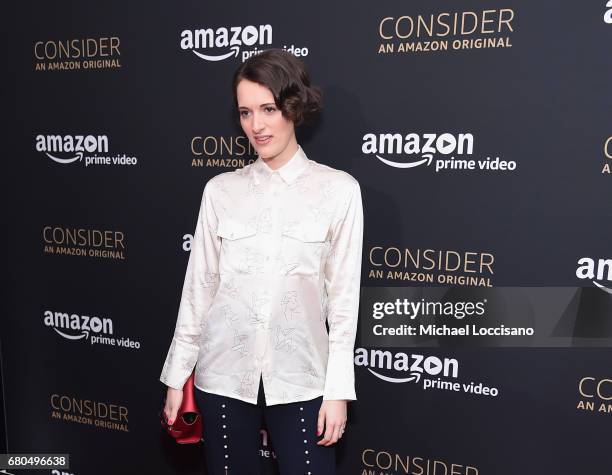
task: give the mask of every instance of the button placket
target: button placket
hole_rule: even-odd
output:
[[[281,202],[279,196],[284,185],[281,177],[278,172],[274,172],[271,177],[269,184],[267,203],[271,210],[270,214],[272,223],[272,235],[266,241],[266,264],[268,271],[275,264],[272,262],[271,257],[275,256],[280,248],[281,242],[280,218],[281,210]]]
[[[279,174],[279,173],[275,171],[272,175],[271,180],[271,185],[272,195],[273,197],[277,197],[280,193],[280,188],[282,184],[282,179]]]

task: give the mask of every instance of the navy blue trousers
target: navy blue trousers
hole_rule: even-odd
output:
[[[260,380],[257,405],[233,398],[209,393],[195,388],[196,401],[202,414],[204,447],[207,471],[208,475],[261,475],[262,451],[269,450],[268,457],[273,458],[271,452],[272,444],[280,475],[335,475],[335,444],[328,447],[316,444],[323,436],[316,436],[317,417],[322,401],[322,396],[306,401],[266,406],[262,380]],[[259,431],[265,425],[269,434]]]

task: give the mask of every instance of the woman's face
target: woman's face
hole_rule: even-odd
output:
[[[260,157],[270,159],[281,156],[291,142],[295,140],[294,122],[285,118],[280,110],[275,104],[272,92],[265,86],[242,78],[237,87],[237,99],[241,125],[244,132]]]

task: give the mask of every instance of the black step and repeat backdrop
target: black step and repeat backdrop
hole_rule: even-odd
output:
[[[203,473],[202,445],[180,446],[163,434],[157,418],[165,388],[158,378],[172,335],[202,189],[211,176],[249,164],[257,157],[232,117],[231,75],[241,61],[268,48],[284,48],[304,60],[315,83],[324,89],[325,109],[318,124],[298,131],[298,140],[310,158],[350,172],[361,184],[366,215],[359,333],[355,350],[357,401],[350,404],[348,431],[338,446],[339,475],[603,474],[612,471],[612,244],[612,1],[362,1],[348,2],[13,2],[3,7],[4,85],[4,242],[2,361],[8,453],[70,453],[70,469],[50,471],[55,474]],[[262,427],[261,459],[267,473],[274,473],[273,436]]]

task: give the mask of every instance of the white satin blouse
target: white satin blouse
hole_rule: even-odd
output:
[[[234,171],[221,173],[208,181],[204,189],[184,282],[174,333],[159,380],[173,388],[181,389],[195,366],[195,385],[202,390],[256,404],[259,379],[262,374],[267,405],[308,400],[323,395],[324,400],[355,400],[353,352],[357,328],[363,236],[363,212],[359,182],[348,173],[309,159],[300,146],[288,163],[273,171],[260,157],[254,162]]]

